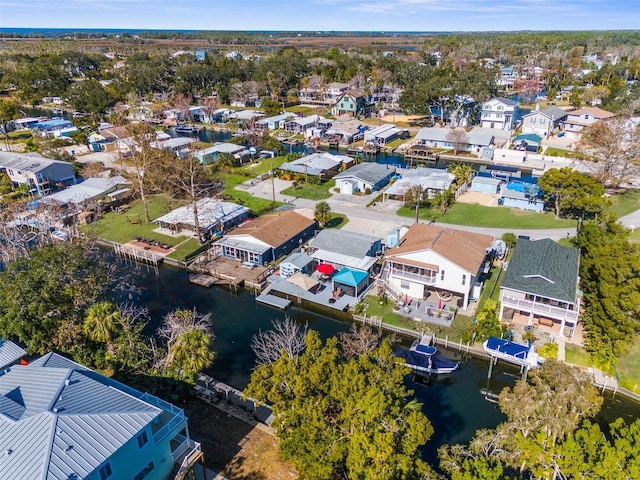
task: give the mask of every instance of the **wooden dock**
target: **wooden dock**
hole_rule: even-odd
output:
[[[291,301],[268,293],[264,293],[256,297],[256,302],[257,301],[266,305],[277,308],[283,310],[287,309],[291,305]]]

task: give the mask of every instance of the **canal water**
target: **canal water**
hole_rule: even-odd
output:
[[[158,276],[141,266],[141,303],[148,306],[152,320],[149,334],[159,325],[164,314],[176,308],[196,308],[199,312],[210,313],[213,329],[216,337],[213,345],[216,355],[213,365],[206,371],[209,375],[242,390],[248,382],[252,370],[255,366],[255,357],[250,347],[251,339],[256,333],[270,329],[272,321],[284,318],[285,313],[257,303],[253,293],[241,289],[236,294],[216,287],[208,289],[190,284],[185,271],[167,267],[160,268]],[[414,391],[415,398],[423,404],[422,410],[432,423],[435,431],[429,442],[423,448],[423,458],[433,465],[437,465],[437,448],[443,444],[464,443],[471,439],[477,429],[494,427],[505,419],[497,404],[485,399],[486,391],[496,395],[505,387],[512,386],[519,377],[519,370],[501,362],[494,368],[491,380],[487,379],[488,361],[483,359],[467,358],[452,350],[444,353],[463,362],[459,371],[427,385],[415,382],[412,374],[406,378],[406,385]],[[324,339],[350,329],[351,323],[338,320],[292,307],[287,314],[297,321],[319,332]],[[630,401],[619,395],[612,401],[607,393],[607,400],[597,421],[606,425],[622,415],[629,422],[640,417],[640,405]]]

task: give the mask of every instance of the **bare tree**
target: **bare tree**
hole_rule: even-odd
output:
[[[637,166],[640,162],[640,140],[638,126],[627,118],[618,118],[605,121],[599,121],[587,127],[583,132],[582,137],[577,146],[578,150],[593,157],[594,162],[587,162],[594,174],[605,186],[618,187],[628,181],[633,172],[633,166]]]
[[[452,144],[454,155],[466,147],[469,143],[469,138],[466,132],[463,128],[456,128],[451,130],[447,133],[446,140]]]
[[[190,154],[185,158],[180,158],[175,155],[163,155],[157,164],[158,170],[155,171],[154,177],[171,190],[173,194],[187,199],[191,205],[193,213],[195,232],[200,243],[204,243],[206,240],[201,230],[198,209],[198,200],[216,195],[222,189],[223,183],[217,178],[210,175],[205,166],[201,164],[199,160]]]
[[[261,331],[252,337],[251,347],[256,357],[256,362],[260,365],[266,365],[277,361],[283,353],[292,359],[297,357],[304,351],[305,345],[305,339],[308,329],[307,324],[303,327],[287,316],[284,320],[276,320],[272,322],[273,329],[265,332]]]
[[[166,314],[163,319],[163,324],[156,330],[159,337],[164,339],[170,348],[178,337],[183,334],[193,330],[201,330],[211,336],[213,335],[211,328],[211,313],[206,314],[198,312],[195,308],[192,310],[185,310],[176,309]]]
[[[362,355],[376,348],[379,344],[381,336],[381,332],[375,332],[367,326],[361,326],[359,329],[354,323],[349,332],[343,332],[339,334],[339,339],[343,356],[348,359]]]

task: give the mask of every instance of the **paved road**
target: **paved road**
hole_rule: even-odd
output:
[[[377,192],[370,195],[348,195],[337,193],[326,200],[333,212],[344,214],[350,219],[343,229],[373,236],[384,237],[395,228],[413,223],[413,219],[399,216],[395,213],[401,204],[398,200],[388,200],[383,203],[377,202],[375,206],[365,207],[376,198]],[[291,204],[298,207],[314,209],[316,202],[311,200],[286,196],[278,193],[292,183],[275,178],[272,185],[271,178],[261,182],[256,180],[246,182],[238,187],[258,197],[272,199],[274,189],[276,200]],[[433,222],[437,225],[444,227],[449,226],[469,231],[491,235],[499,239],[504,232],[512,232],[518,235],[528,236],[533,239],[548,238],[555,240],[576,234],[575,228],[551,229],[507,229],[452,225],[438,222]],[[633,215],[637,215],[636,225],[640,226],[640,210]]]

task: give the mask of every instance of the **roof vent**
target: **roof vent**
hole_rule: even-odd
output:
[[[65,386],[69,386],[70,384],[70,379],[66,379],[65,382]]]
[[[13,453],[13,450],[12,449],[8,449],[6,450],[5,451],[5,455],[8,456]]]
[[[53,413],[58,413],[59,409],[56,407],[55,406],[52,410]]]
[[[64,450],[67,452],[71,451],[73,448],[73,446],[72,445],[68,445],[66,449]]]

